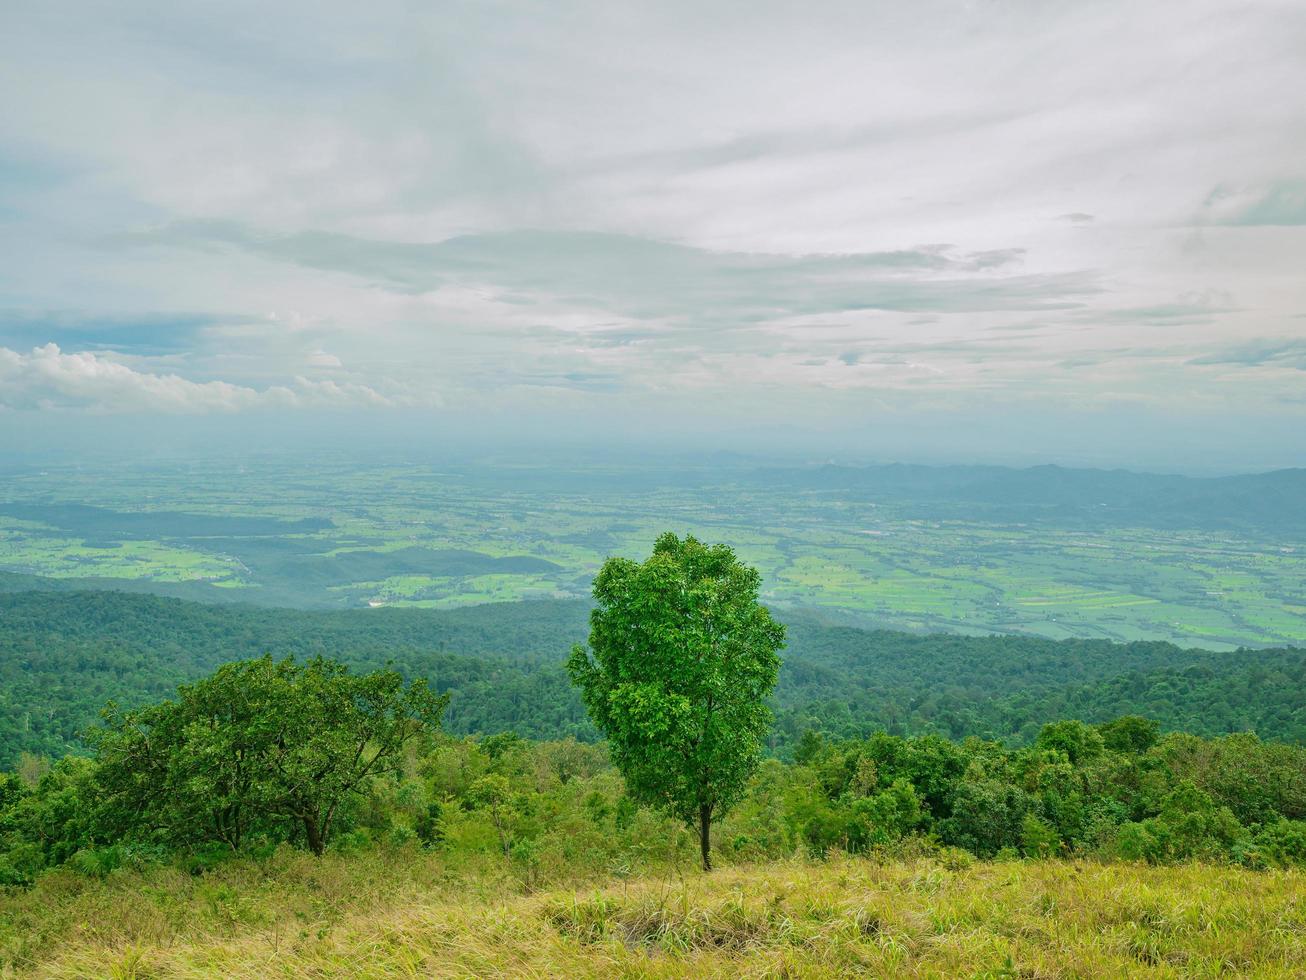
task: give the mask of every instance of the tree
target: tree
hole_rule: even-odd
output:
[[[488,815],[494,828],[505,858],[511,855],[514,838],[514,826],[529,808],[526,794],[515,792],[507,778],[499,774],[490,774],[477,779],[469,788],[466,797],[467,802]]]
[[[121,835],[153,838],[176,845],[218,840],[236,851],[252,832],[300,827],[309,849],[321,855],[340,814],[369,777],[398,767],[404,746],[425,729],[437,726],[449,697],[432,693],[424,679],[405,686],[398,672],[382,671],[355,677],[340,663],[318,658],[303,664],[266,658],[227,664],[206,680],[179,688],[178,699],[124,713],[111,705],[105,714],[106,727],[95,734],[105,819]]]
[[[1103,737],[1105,749],[1113,752],[1138,754],[1146,751],[1160,740],[1159,725],[1156,721],[1133,715],[1127,715],[1098,726],[1098,730]]]
[[[662,808],[698,830],[703,867],[709,871],[711,823],[737,802],[759,763],[764,738],[772,720],[767,700],[777,681],[785,630],[758,601],[759,572],[741,563],[730,548],[665,533],[656,540],[652,556],[643,563],[610,557],[595,580],[589,647],[575,646],[567,666],[595,725],[608,737],[613,760],[624,775],[630,794],[639,801]]]
[[[1078,764],[1101,755],[1104,750],[1104,738],[1098,731],[1078,720],[1063,720],[1044,725],[1037,738],[1035,744],[1039,748],[1060,750],[1066,754],[1072,764]]]

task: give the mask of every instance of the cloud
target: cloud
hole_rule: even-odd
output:
[[[180,245],[209,250],[232,248],[308,267],[347,274],[397,290],[422,293],[448,286],[481,286],[498,290],[522,305],[547,298],[642,319],[674,317],[737,325],[780,316],[854,310],[945,312],[1064,309],[1076,306],[1099,288],[1088,273],[1010,275],[1025,255],[1020,247],[967,252],[942,244],[884,252],[791,255],[716,251],[632,236],[590,232],[532,230],[456,237],[433,243],[378,241],[318,232],[274,236],[229,223],[184,223],[114,239],[112,245]]]
[[[0,344],[20,348],[54,342],[63,350],[112,350],[141,355],[155,355],[185,351],[194,348],[200,333],[218,326],[250,323],[255,319],[246,315],[186,312],[105,313],[86,310],[11,310],[0,310]]]
[[[25,354],[0,346],[0,407],[11,409],[82,408],[98,413],[145,413],[190,414],[229,413],[271,408],[344,407],[392,407],[399,402],[363,385],[295,378],[292,384],[258,389],[217,380],[195,381],[176,375],[141,371],[104,355],[90,352],[65,353],[52,342]]]
[[[1185,293],[1172,301],[1141,306],[1088,311],[1082,314],[1083,318],[1099,322],[1111,322],[1130,325],[1143,324],[1154,326],[1177,326],[1196,323],[1205,323],[1222,314],[1237,312],[1237,307],[1227,293],[1214,290]]]
[[[676,0],[449,3],[230,0],[223,8],[145,0],[85,5],[73,19],[60,4],[10,0],[0,35],[0,307],[3,403],[149,411],[255,412],[267,407],[432,406],[436,390],[470,418],[507,429],[553,405],[559,429],[617,418],[623,402],[635,418],[693,388],[696,432],[745,416],[769,431],[792,419],[823,430],[836,390],[841,419],[881,410],[951,412],[951,430],[1002,398],[1036,414],[1074,403],[1088,411],[1143,393],[1179,419],[1205,400],[1243,406],[1279,398],[1296,383],[1289,352],[1254,362],[1254,344],[1272,348],[1306,305],[1301,274],[1306,97],[1302,4],[1106,0],[1090,4],[758,0],[705,5]],[[1225,372],[1197,362],[1233,352],[1248,362]],[[14,430],[42,420],[9,414]]]
[[[1227,365],[1243,367],[1271,366],[1306,371],[1306,338],[1292,339],[1264,339],[1225,347],[1192,359],[1188,362],[1195,365]]]
[[[1306,226],[1306,179],[1294,179],[1241,187],[1225,184],[1219,185],[1210,192],[1204,204],[1204,214],[1207,220],[1217,224],[1251,227],[1264,226]]]
[[[343,367],[341,360],[336,356],[321,350],[316,350],[309,355],[307,359],[308,364],[314,367],[332,369]]]

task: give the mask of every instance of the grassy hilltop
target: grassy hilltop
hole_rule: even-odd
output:
[[[1300,870],[1260,872],[1195,865],[1160,867],[1051,860],[974,862],[957,853],[880,861],[846,858],[736,866],[705,876],[693,870],[532,890],[494,863],[459,871],[440,857],[405,848],[319,859],[284,849],[267,863],[233,862],[198,879],[175,869],[120,873],[96,882],[66,872],[46,877],[33,895],[0,897],[0,951],[6,975],[147,977],[404,976],[730,977],[833,976],[930,977],[1214,976],[1299,977],[1306,971],[1306,878]]]
[[[976,977],[1169,976],[1301,977],[1306,965],[1306,769],[1301,748],[1237,736],[1209,740],[1174,734],[1149,747],[1106,748],[1086,725],[1050,725],[1033,748],[1009,750],[990,742],[876,736],[860,743],[804,739],[801,763],[765,762],[744,800],[716,829],[719,869],[700,872],[694,832],[666,815],[633,804],[603,745],[446,736],[408,752],[400,772],[375,778],[345,806],[345,821],[321,857],[306,851],[294,826],[266,820],[237,851],[204,835],[201,824],[174,827],[193,840],[170,843],[153,832],[170,804],[159,800],[133,832],[97,831],[101,800],[92,759],[64,759],[28,789],[11,776],[0,782],[0,874],[0,976],[163,978],[302,976],[972,976]],[[1149,731],[1115,724],[1100,729],[1112,742]]]

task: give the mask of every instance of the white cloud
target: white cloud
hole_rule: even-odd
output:
[[[307,362],[309,365],[314,367],[332,369],[343,367],[341,360],[336,356],[321,350],[317,350],[308,355]]]
[[[220,380],[194,381],[174,374],[162,374],[138,370],[107,355],[88,352],[64,353],[52,342],[25,354],[0,346],[0,406],[10,409],[62,408],[77,407],[100,413],[163,413],[186,414],[229,413],[256,409],[322,407],[391,407],[412,402],[385,396],[365,385],[295,378],[291,384],[273,386],[261,390]]]

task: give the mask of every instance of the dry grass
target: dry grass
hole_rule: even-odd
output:
[[[94,881],[53,874],[32,892],[7,896],[0,905],[3,974],[60,977],[409,977],[413,976],[640,977],[718,976],[1047,977],[1306,976],[1306,876],[1299,872],[1256,872],[1196,865],[1157,868],[1053,861],[968,864],[930,857],[882,864],[842,858],[823,863],[785,862],[682,876],[650,877],[593,888],[527,893],[496,865],[451,870],[434,857],[409,850],[319,860],[285,852],[269,865],[236,864],[198,879],[162,869]]]

